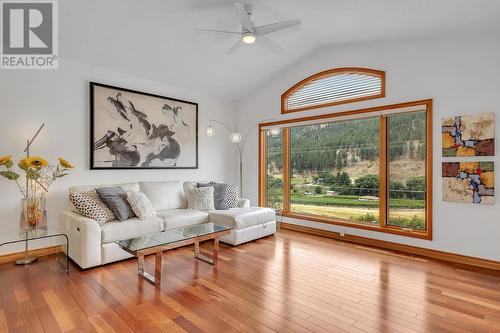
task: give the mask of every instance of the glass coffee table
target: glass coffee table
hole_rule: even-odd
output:
[[[145,279],[155,285],[160,285],[161,281],[162,263],[163,253],[168,250],[192,244],[194,244],[194,258],[204,261],[213,265],[217,265],[217,261],[219,249],[219,237],[230,233],[232,228],[211,223],[202,223],[204,224],[193,225],[175,229],[150,234],[135,238],[118,241],[115,241],[121,248],[137,257],[138,261],[138,274]],[[208,240],[214,240],[214,247],[212,257],[208,257],[200,253],[199,243]],[[155,254],[155,269],[154,276],[144,270],[144,256]]]

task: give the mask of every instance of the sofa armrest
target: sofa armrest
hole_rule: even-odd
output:
[[[248,199],[243,198],[239,198],[238,201],[238,207],[241,208],[250,207],[250,200]]]
[[[101,237],[101,229],[97,222],[71,211],[66,210],[61,212],[61,230],[68,236],[69,242],[69,251],[68,256],[82,268],[86,268],[101,265],[101,248],[102,244]]]

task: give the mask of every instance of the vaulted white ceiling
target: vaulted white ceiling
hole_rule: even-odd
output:
[[[492,0],[258,0],[239,1],[254,4],[253,20],[257,25],[295,18],[302,19],[302,26],[268,35],[285,50],[282,54],[274,54],[256,44],[239,50],[230,56],[225,52],[236,42],[237,38],[196,32],[195,28],[207,28],[239,30],[240,26],[232,1],[226,0],[60,0],[60,54],[64,58],[128,73],[174,86],[206,92],[217,96],[235,100],[240,99],[261,84],[294,63],[326,45],[410,39],[435,38],[446,36],[480,36],[500,33],[500,1]]]

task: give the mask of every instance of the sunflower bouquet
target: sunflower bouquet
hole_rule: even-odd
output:
[[[27,157],[18,161],[18,166],[24,174],[25,182],[22,187],[20,180],[21,174],[14,171],[14,163],[11,155],[0,157],[0,175],[7,179],[15,182],[24,199],[23,212],[24,218],[29,226],[33,228],[37,227],[43,218],[44,208],[41,206],[50,187],[56,180],[69,174],[69,171],[74,168],[72,164],[63,158],[59,158],[59,163],[55,165],[51,165],[43,158],[36,156]]]

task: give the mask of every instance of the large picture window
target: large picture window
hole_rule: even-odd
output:
[[[432,100],[422,101],[318,116],[301,118],[261,124],[260,204],[282,211],[284,216],[334,224],[344,225],[430,239],[431,231],[432,141],[431,137],[432,111]],[[282,130],[276,131],[277,126]]]

